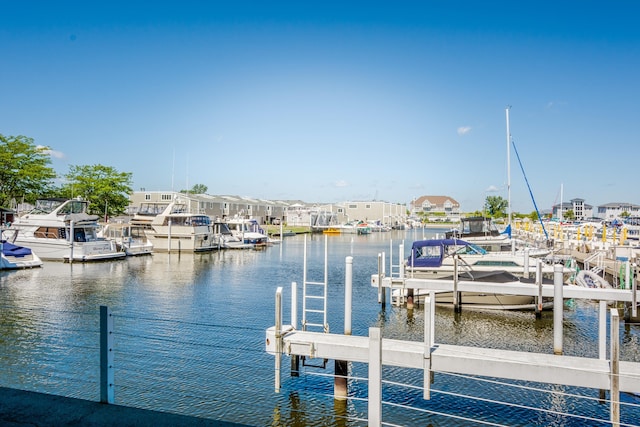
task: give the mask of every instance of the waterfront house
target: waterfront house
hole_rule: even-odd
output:
[[[425,195],[413,200],[410,204],[410,213],[412,216],[425,217],[430,221],[459,221],[461,215],[460,212],[460,205],[454,198],[447,196],[439,196]]]

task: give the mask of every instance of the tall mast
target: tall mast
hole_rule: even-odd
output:
[[[507,185],[508,207],[508,225],[511,225],[512,218],[511,201],[511,193],[510,170],[510,146],[511,138],[509,122],[509,116],[510,106],[507,106],[506,111],[506,125],[507,147]]]

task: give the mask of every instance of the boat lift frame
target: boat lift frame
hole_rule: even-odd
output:
[[[435,291],[431,290],[425,300],[424,342],[382,339],[379,328],[369,328],[369,337],[302,331],[297,331],[293,325],[283,325],[282,312],[282,286],[276,290],[275,326],[266,329],[266,351],[275,356],[275,391],[279,392],[281,388],[281,359],[283,355],[366,363],[369,365],[369,426],[380,426],[382,422],[382,366],[386,365],[424,370],[424,399],[430,399],[430,387],[433,372],[443,372],[591,388],[610,391],[610,421],[619,424],[620,414],[619,392],[640,393],[640,363],[619,361],[619,317],[617,309],[610,309],[610,341],[609,360],[606,356],[606,320],[607,300],[615,300],[621,297],[618,290],[589,289],[579,288],[580,292],[563,293],[562,280],[555,280],[556,284],[549,290],[545,284],[543,295],[553,292],[554,306],[563,307],[563,298],[584,298],[600,300],[599,333],[599,359],[562,355],[562,310],[554,310],[554,354],[534,353],[475,347],[435,344]],[[512,293],[539,292],[535,289],[515,288]],[[555,278],[561,278],[561,269],[556,269]],[[298,302],[292,297],[292,308]],[[390,283],[388,278],[380,281]],[[350,307],[345,306],[345,310],[350,311]]]

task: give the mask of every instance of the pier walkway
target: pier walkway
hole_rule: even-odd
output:
[[[210,427],[241,427],[245,425],[176,414],[102,403],[86,400],[0,387],[0,425],[14,427],[76,426],[91,427],[116,426],[121,427],[169,427],[180,426],[189,427],[193,426]]]

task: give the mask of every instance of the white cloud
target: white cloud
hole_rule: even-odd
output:
[[[500,189],[494,185],[490,185],[485,191],[486,192],[498,192]]]
[[[457,129],[457,134],[462,136],[467,134],[470,132],[472,128],[469,126],[462,126]]]
[[[46,149],[45,148],[47,147],[39,145],[35,148],[39,149],[45,149],[44,151],[47,154],[54,158],[61,159],[65,158],[65,156],[62,152],[49,149]]]
[[[347,187],[348,185],[348,183],[344,180],[339,180],[334,183],[335,187]]]

